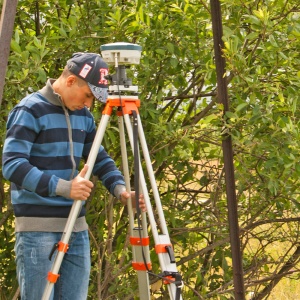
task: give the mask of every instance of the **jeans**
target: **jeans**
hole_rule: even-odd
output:
[[[16,235],[16,242],[15,246],[17,270],[17,276],[20,288],[21,296],[21,300],[41,300],[47,281],[47,276],[52,267],[56,254],[54,253],[50,262],[49,255],[54,244],[61,240],[62,233],[32,232],[18,232]],[[73,232],[69,242],[69,248],[65,255],[59,271],[60,277],[53,286],[52,292],[50,300],[87,300],[90,270],[90,247],[88,233],[86,230],[81,232]]]

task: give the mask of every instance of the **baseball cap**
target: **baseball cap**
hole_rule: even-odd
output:
[[[78,52],[73,54],[71,58],[67,62],[67,67],[70,72],[82,79],[86,81],[96,99],[104,103],[106,102],[108,93],[108,82],[105,76],[108,75],[108,67],[104,60],[102,59],[100,55],[95,53]]]

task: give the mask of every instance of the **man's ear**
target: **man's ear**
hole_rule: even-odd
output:
[[[68,87],[72,86],[76,81],[77,79],[75,75],[69,75],[66,80],[66,83]]]

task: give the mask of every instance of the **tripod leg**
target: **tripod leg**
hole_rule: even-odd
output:
[[[151,204],[147,187],[143,171],[141,165],[140,166],[140,179],[142,191],[144,195],[145,203],[146,204],[149,221],[152,228],[155,227],[156,229],[156,223],[154,217],[152,218],[153,213]],[[132,150],[133,152],[133,139],[132,128],[130,120],[129,115],[124,115],[124,119],[126,126],[128,135]],[[154,236],[156,233],[157,232],[153,232]],[[156,238],[155,236],[154,239]]]
[[[82,200],[74,200],[67,222],[63,232],[61,240],[58,244],[57,250],[58,250],[53,264],[51,270],[48,274],[48,280],[43,295],[42,300],[47,300],[50,298],[53,287],[57,280],[59,276],[58,272],[62,263],[64,256],[67,251],[70,238],[77,218],[81,210],[82,206]],[[89,166],[88,170],[85,176],[85,179],[89,179],[91,175],[93,167],[95,163],[96,158],[103,139],[105,130],[110,116],[108,115],[103,115],[100,121],[93,144],[87,161],[87,165]]]
[[[132,251],[133,259],[132,264],[133,268],[137,271],[138,278],[139,294],[141,300],[150,300],[150,290],[149,277],[147,273],[147,269],[151,269],[150,264],[149,244],[149,240],[147,230],[147,225],[145,217],[145,213],[143,213],[142,220],[142,229],[139,225],[135,228],[134,215],[131,203],[132,199],[129,199],[127,207],[129,216],[130,234],[130,240],[132,247]],[[125,179],[126,187],[127,191],[131,191],[130,182],[130,178],[128,164],[128,160],[126,146],[124,125],[124,121],[122,116],[118,116],[118,120],[120,136],[121,152],[122,157],[123,171]],[[147,266],[144,266],[146,262]]]
[[[141,164],[140,165],[140,179],[147,209],[148,218],[150,223],[155,244],[156,254],[157,252],[160,264],[163,273],[163,277],[166,278],[165,283],[168,284],[168,288],[171,300],[183,299],[179,293],[182,284],[181,277],[178,273],[173,250],[170,240],[158,191],[149,153],[140,118],[138,114],[138,129],[139,137],[150,181],[159,219],[162,234],[158,233],[157,227],[150,201],[149,195],[147,190],[146,183]],[[133,141],[132,128],[129,116],[128,115],[124,115],[126,125],[131,146],[133,149]]]
[[[148,175],[150,180],[151,186],[157,209],[158,215],[159,216],[161,229],[163,234],[168,234],[168,230],[166,225],[166,221],[164,216],[159,194],[153,169],[148,148],[143,130],[143,128],[139,114],[137,117],[138,119],[139,137],[143,153],[144,159],[146,164]]]
[[[138,119],[139,137],[143,152],[148,174],[150,180],[153,193],[160,222],[162,233],[157,237],[159,237],[157,241],[155,241],[156,245],[156,252],[158,255],[161,267],[166,276],[171,275],[169,278],[173,284],[170,284],[170,281],[164,283],[168,284],[168,289],[172,300],[182,299],[180,292],[182,285],[181,275],[178,272],[175,260],[175,257],[171,243],[167,227],[159,194],[155,178],[145,137],[141,120],[139,114],[137,117]]]

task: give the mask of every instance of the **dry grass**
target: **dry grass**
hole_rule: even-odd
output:
[[[296,300],[300,299],[300,281],[295,279],[286,277],[281,279],[278,284],[274,287],[270,295],[264,299],[273,300]],[[285,241],[279,240],[275,240],[266,247],[264,248],[264,252],[268,257],[272,257],[274,262],[279,261],[288,253],[294,252],[293,251],[292,245],[295,245],[295,241],[293,237],[289,240],[288,237]],[[291,224],[285,224],[275,232],[280,236],[286,236],[291,235],[290,231],[292,226]],[[251,239],[247,248],[248,251],[254,254],[256,249],[260,248],[260,243],[255,239]],[[256,228],[255,233],[257,234],[260,232],[268,232],[269,229],[272,229],[272,225],[264,225]],[[269,265],[270,269],[270,273],[276,270],[274,269],[276,265]],[[298,230],[298,225],[292,229],[296,231]],[[246,299],[251,299],[251,295]],[[298,269],[297,265],[295,268]]]
[[[295,300],[300,299],[300,281],[284,278],[279,283],[273,290],[271,294],[268,298],[268,300]]]

